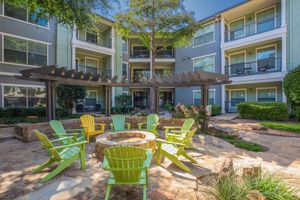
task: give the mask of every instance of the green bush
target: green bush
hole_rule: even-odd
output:
[[[219,105],[212,105],[212,116],[216,116],[221,115],[222,107]]]
[[[69,116],[69,110],[61,108],[56,108],[56,116],[59,118],[65,118],[65,117]]]
[[[242,102],[237,105],[238,112],[240,117],[246,119],[266,120],[275,121],[280,121],[287,120],[288,118],[288,113],[287,106],[285,103],[277,102]]]

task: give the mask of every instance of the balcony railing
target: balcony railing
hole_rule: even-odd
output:
[[[281,15],[279,14],[277,14],[262,20],[257,21],[249,23],[243,26],[225,31],[225,42],[228,42],[236,40],[254,35],[280,28],[281,24],[280,23],[280,19]]]
[[[259,74],[263,74],[268,73],[277,72],[281,71],[282,62],[280,61],[283,59],[279,58],[268,58],[266,59],[261,59],[253,62],[243,63],[238,63],[225,66],[225,71],[226,75],[232,76],[242,76]]]
[[[99,74],[104,76],[111,77],[112,75],[111,70],[109,69],[102,69],[86,65],[82,65],[78,64],[77,66],[76,64],[76,70],[77,72],[81,72],[90,73],[94,75],[95,74]]]
[[[84,36],[79,34],[79,31],[77,31],[77,40],[83,41],[86,42],[108,48],[112,48],[112,38],[101,36],[99,37],[95,34],[90,34],[86,32]]]
[[[133,50],[131,53],[130,58],[135,59],[149,59],[150,57],[150,51],[148,50]],[[156,58],[163,59],[170,59],[175,58],[175,55],[173,50],[164,50],[157,52],[156,57]]]

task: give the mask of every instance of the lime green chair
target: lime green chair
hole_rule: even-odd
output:
[[[110,171],[110,173],[108,181],[108,185],[106,191],[105,200],[109,199],[110,194],[113,185],[143,185],[143,199],[146,200],[146,195],[148,180],[148,169],[150,166],[152,158],[152,153],[150,149],[147,150],[142,148],[131,146],[114,146],[104,149],[104,154],[103,169]]]
[[[191,170],[179,160],[179,157],[182,156],[186,158],[192,162],[192,163],[196,163],[198,162],[185,152],[186,145],[187,146],[188,146],[190,141],[193,137],[196,131],[197,131],[197,127],[187,133],[185,137],[181,139],[177,139],[177,142],[174,142],[160,139],[156,139],[157,143],[157,155],[156,160],[157,164],[161,164],[161,155],[163,155],[170,160],[179,167],[185,171],[191,173]]]
[[[186,134],[190,131],[193,126],[195,122],[194,119],[190,118],[187,119],[186,118],[182,126],[165,126],[165,139],[168,141],[176,141],[176,138],[180,138],[185,137]]]
[[[139,130],[143,130],[151,132],[157,135],[158,134],[157,127],[159,125],[158,121],[159,123],[159,116],[156,114],[151,114],[147,116],[147,122],[139,123],[138,124],[138,128]],[[141,128],[144,126],[145,126],[146,124],[146,129]]]
[[[51,120],[49,123],[54,132],[55,132],[54,135],[60,138],[68,136],[72,136],[76,138],[74,139],[77,141],[84,141],[85,139],[85,134],[84,129],[70,129],[66,130],[63,125],[61,121],[57,120]],[[63,140],[62,143],[64,144],[68,144],[66,140]],[[79,134],[79,138],[78,136]]]
[[[46,182],[53,178],[61,172],[68,167],[78,159],[80,159],[81,167],[82,170],[85,170],[86,166],[85,159],[85,147],[86,141],[81,141],[76,143],[72,143],[73,137],[62,137],[58,139],[50,141],[46,135],[36,130],[34,131],[36,135],[41,142],[43,147],[49,151],[50,157],[46,162],[32,171],[34,173],[40,172],[41,171],[45,168],[56,162],[58,163],[58,166],[47,175],[46,176],[42,178],[41,182]],[[63,141],[64,140],[68,141],[68,145],[59,146],[55,146],[54,147],[53,142],[59,142]]]
[[[113,115],[112,118],[112,123],[110,125],[110,129],[114,131],[124,131],[125,129],[125,124],[128,131],[131,127],[131,124],[129,123],[125,123],[126,117],[125,119],[125,115]]]

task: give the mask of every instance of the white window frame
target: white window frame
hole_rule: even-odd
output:
[[[99,73],[99,60],[96,58],[91,57],[87,56],[85,56],[85,67],[84,65],[85,69],[85,73],[86,71],[87,66],[86,62],[87,64],[87,59],[96,61],[97,62],[97,66],[96,67],[97,73]]]
[[[258,92],[259,90],[268,89],[275,89],[275,101],[276,103],[278,98],[277,87],[259,87],[257,88],[256,89],[256,102],[258,102]]]
[[[202,44],[196,45],[194,44],[195,34],[194,35],[192,41],[193,39],[192,44],[193,42],[193,48],[199,47],[202,46],[216,42],[215,41],[215,22],[213,21],[214,22],[209,22],[205,24],[202,25],[202,28],[210,25],[213,24],[213,40],[209,42]],[[200,27],[199,31],[201,29]]]
[[[48,67],[49,63],[49,47],[51,44],[52,43],[43,42],[45,41],[36,40],[28,38],[15,35],[6,33],[0,32],[0,34],[2,37],[2,46],[2,61],[0,63],[8,64],[10,65],[23,66],[27,66],[35,68],[38,68],[42,66],[31,65],[27,64],[21,64],[17,63],[7,62],[4,60],[4,37],[7,36],[28,41],[30,41],[38,43],[44,44],[48,47],[46,48],[47,54],[46,64]]]
[[[267,45],[259,47],[258,47],[255,49],[256,55],[255,54],[256,60],[256,72],[258,72],[258,55],[257,57],[258,50],[259,50],[271,47],[275,47],[275,61],[276,63],[277,55],[277,44],[270,44],[272,45]]]
[[[122,74],[123,72],[123,64],[126,64],[126,68],[127,74],[126,72],[127,76],[126,79],[129,79],[129,69],[128,62],[124,62],[123,60],[122,65]],[[123,75],[122,76],[123,78]]]
[[[3,0],[2,5],[2,14],[0,16],[10,19],[20,22],[31,25],[36,26],[40,28],[46,29],[48,30],[50,29],[49,24],[49,20],[47,20],[47,25],[46,27],[44,26],[39,25],[34,23],[32,23],[28,21],[29,15],[28,9],[26,9],[27,11],[26,21],[25,21],[18,19],[8,16],[5,15],[5,3]]]
[[[245,91],[245,102],[247,102],[248,101],[247,88],[241,88],[237,89],[228,89],[229,93],[229,96],[230,108],[238,108],[236,107],[232,107],[231,104],[232,99],[231,98],[231,92],[234,91]]]
[[[120,93],[124,95],[125,93],[125,95],[129,95],[129,91],[124,91],[124,90]]]
[[[276,20],[277,16],[276,18],[277,14],[277,5],[273,5],[273,6],[268,7],[255,12],[255,35],[257,32],[257,25],[258,23],[257,18],[257,14],[258,14],[272,8],[274,9],[274,28],[276,27],[277,23],[277,18]]]
[[[228,25],[229,29],[229,41],[232,41],[231,34],[231,25],[232,23],[237,21],[243,19],[244,24],[243,27],[243,35],[240,37],[236,39],[233,40],[237,40],[240,39],[244,37],[245,37],[246,33],[246,28],[245,30],[246,22],[246,16],[243,16],[238,18],[234,20],[233,20],[228,23],[229,27]]]
[[[244,56],[244,69],[247,61],[247,54],[246,50],[242,50],[244,51],[240,51],[231,53],[227,56],[228,58],[228,63],[231,69],[231,63],[232,65],[231,60],[231,56],[233,55],[242,54],[243,52]],[[231,70],[229,70],[229,75],[233,75],[231,73]]]
[[[91,92],[95,92],[96,94],[96,103],[98,103],[98,98],[99,94],[98,96],[98,90],[92,89],[87,89],[86,93],[87,92],[86,98],[87,98],[89,93]]]
[[[208,100],[209,98],[209,92],[213,92],[213,102],[215,105],[216,101],[216,89],[209,89],[208,96]],[[198,92],[202,93],[202,91],[200,90],[194,90],[192,91],[193,93],[193,105],[195,105],[195,93]]]
[[[214,68],[214,72],[216,72],[216,53],[211,53],[213,54],[209,54],[205,55],[192,58],[193,64],[193,70],[195,73],[195,60],[200,59],[207,57],[212,56],[215,58],[213,60],[214,64],[213,62]],[[205,71],[204,69],[203,71]]]
[[[28,88],[45,88],[45,86],[33,85],[16,84],[1,83],[0,82],[0,86],[2,90],[1,96],[2,94],[2,102],[1,107],[4,108],[4,97],[5,99],[4,92],[4,88],[5,86],[16,87],[21,87],[26,88],[26,108],[28,108]]]
[[[126,40],[127,46],[127,51],[123,51],[123,38],[122,39],[122,51],[123,53],[127,53],[128,55],[129,47],[129,42],[128,38],[124,38]]]

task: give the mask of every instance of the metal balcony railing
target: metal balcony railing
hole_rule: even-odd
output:
[[[281,24],[280,22],[281,14],[277,14],[270,17],[266,18],[262,20],[256,21],[246,24],[243,26],[232,29],[225,31],[225,42],[228,42],[236,40],[254,35],[280,28]]]
[[[282,59],[280,58],[269,58],[265,59],[261,59],[253,62],[242,63],[238,63],[225,66],[225,71],[226,75],[232,76],[242,76],[259,74],[263,74],[268,73],[277,72],[281,71],[282,65]]]
[[[133,50],[131,53],[130,58],[135,59],[149,59],[150,57],[150,51],[148,50]],[[170,59],[175,58],[175,55],[173,50],[164,50],[157,52],[156,57],[156,58],[165,59]]]
[[[157,52],[156,57],[156,58],[169,59],[175,58],[174,51],[172,50],[164,50]]]
[[[90,66],[86,65],[77,64],[76,67],[76,71],[78,72],[82,72],[94,74],[99,74],[104,76],[111,77],[112,75],[111,69],[103,69]]]
[[[85,32],[84,37],[78,33],[80,32],[78,30],[77,32],[77,37],[76,35],[77,40],[83,41],[86,42],[108,48],[112,48],[112,38],[108,37],[100,36],[98,38],[97,34],[90,34],[87,32]]]

